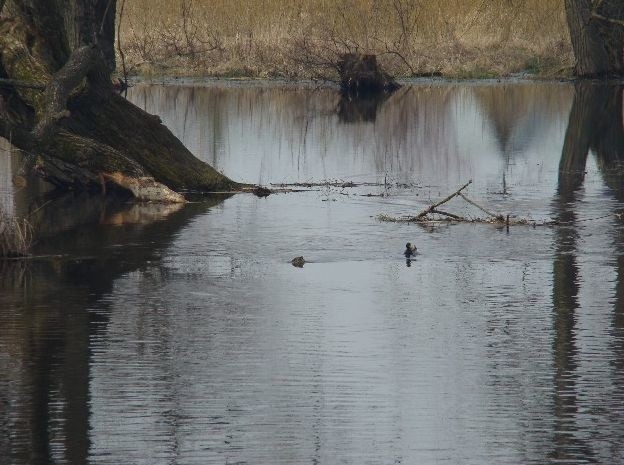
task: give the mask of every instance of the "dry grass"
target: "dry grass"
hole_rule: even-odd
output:
[[[355,51],[378,54],[387,68],[397,76],[405,76],[434,73],[457,77],[495,77],[526,71],[542,75],[562,75],[572,66],[572,54],[563,5],[559,0],[366,0],[135,0],[126,3],[121,25],[121,41],[130,70],[137,74],[200,75],[306,78],[322,75],[340,52]]]
[[[0,259],[7,258],[23,257],[27,255],[32,244],[33,237],[31,225],[25,220],[17,219],[7,214],[0,205]]]

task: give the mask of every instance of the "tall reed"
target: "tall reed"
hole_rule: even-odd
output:
[[[140,73],[311,77],[339,53],[354,51],[378,54],[392,73],[405,76],[434,72],[454,76],[504,75],[526,70],[542,74],[550,72],[559,74],[573,63],[563,4],[560,0],[444,0],[298,0],[135,0],[126,4],[124,16],[121,20],[121,41],[131,68]]]
[[[18,219],[6,213],[0,205],[0,259],[7,258],[23,257],[29,253],[33,240],[33,231],[29,222],[25,219]]]

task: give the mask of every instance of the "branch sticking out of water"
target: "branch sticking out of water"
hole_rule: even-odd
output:
[[[465,196],[462,191],[473,182],[470,180],[456,191],[446,197],[442,200],[433,204],[416,215],[407,215],[396,217],[384,214],[378,215],[377,220],[385,222],[412,222],[427,225],[463,223],[472,223],[493,224],[501,227],[506,226],[506,227],[519,225],[538,226],[556,225],[561,223],[551,220],[537,221],[525,218],[513,217],[509,215],[496,214]],[[474,217],[468,218],[452,213],[440,210],[438,207],[448,202],[455,197],[460,197],[489,216],[482,218]]]
[[[445,198],[441,201],[434,204],[421,212],[417,216],[417,218],[422,218],[426,217],[429,213],[434,213],[436,208],[446,203],[456,196],[458,196],[461,192],[463,190],[471,184],[473,180],[469,180],[469,181],[456,191]]]
[[[429,216],[425,217],[412,216],[408,215],[398,216],[383,214],[378,215],[377,219],[382,222],[405,223],[415,223],[426,226],[430,226],[461,223],[484,224],[489,224],[501,227],[507,226],[507,219],[501,216],[481,218],[477,217],[468,218],[439,211],[435,211],[434,214],[442,215],[442,217],[433,217]],[[509,217],[509,226],[551,226],[560,225],[560,222],[553,220],[548,220],[538,221],[525,218],[515,218]]]
[[[384,186],[384,183],[380,183],[366,182],[358,183],[351,181],[331,180],[326,181],[318,182],[289,183],[280,183],[270,184],[273,186],[281,188],[296,187],[308,188],[317,187],[327,187],[348,188],[364,186]]]
[[[501,215],[494,214],[472,200],[466,197],[463,193],[459,193],[459,196],[467,202],[480,210],[490,216],[495,218],[501,216]]]

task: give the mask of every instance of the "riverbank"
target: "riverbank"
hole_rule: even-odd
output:
[[[192,0],[175,0],[154,6],[154,1],[136,0],[117,12],[121,15],[119,38],[125,66],[130,75],[155,76],[182,76],[314,79],[335,78],[337,56],[350,51],[376,54],[387,71],[400,78],[432,75],[463,79],[508,77],[523,73],[545,78],[570,77],[574,61],[562,3],[554,0],[527,1],[517,6],[492,1],[458,0],[442,3],[426,0],[347,0],[340,2],[311,0],[303,4],[294,0],[276,2],[265,0],[230,1],[216,0],[208,5]]]

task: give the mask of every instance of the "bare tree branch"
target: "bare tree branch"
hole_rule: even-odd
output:
[[[594,11],[594,12],[591,13],[591,18],[593,18],[613,24],[619,25],[620,26],[624,26],[624,20],[621,20],[607,17],[603,15],[599,14]]]
[[[472,183],[472,180],[470,180],[459,189],[442,200],[436,203],[419,213],[415,218],[422,218],[426,216],[426,215],[435,211],[437,207],[449,201],[454,197],[459,195],[462,191]]]
[[[592,8],[590,16],[592,19],[596,19],[618,25],[624,26],[624,20],[615,18],[599,13],[600,8],[604,5],[604,0],[597,0],[594,2],[592,2]]]

